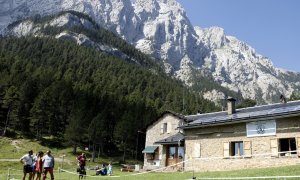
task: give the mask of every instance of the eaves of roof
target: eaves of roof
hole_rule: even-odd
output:
[[[171,136],[155,142],[154,144],[179,144],[177,143],[185,140],[183,139],[185,139],[183,134],[179,132],[176,134]]]
[[[246,117],[233,119],[228,119],[220,121],[198,122],[200,123],[186,124],[184,125],[179,127],[179,128],[184,129],[190,129],[200,127],[218,126],[223,125],[234,124],[247,122],[258,121],[268,120],[282,118],[291,117],[300,116],[300,110],[298,111],[289,112],[274,114],[269,114],[257,116],[250,117]]]

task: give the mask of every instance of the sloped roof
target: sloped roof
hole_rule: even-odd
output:
[[[212,126],[224,124],[244,122],[247,121],[256,121],[270,119],[274,118],[285,117],[300,116],[300,101],[295,101],[287,103],[281,103],[269,105],[259,106],[241,109],[237,109],[235,114],[228,115],[227,111],[218,112],[212,113],[185,116],[188,123],[180,127],[184,129],[192,128],[204,126]]]
[[[165,115],[168,114],[170,114],[176,117],[178,117],[178,118],[183,120],[186,121],[185,117],[183,115],[170,111],[164,111],[162,114],[153,121],[149,123],[146,127],[147,130],[148,128],[148,127],[155,123],[157,121]]]
[[[161,140],[155,142],[154,144],[178,144],[179,142],[184,140],[184,135],[181,133],[179,132],[176,134]]]

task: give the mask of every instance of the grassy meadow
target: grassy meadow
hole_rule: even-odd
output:
[[[87,168],[92,168],[105,162],[113,161],[113,176],[95,176],[95,170],[88,170],[86,179],[104,179],[102,180],[110,179],[133,180],[177,180],[192,179],[193,176],[198,179],[213,178],[223,178],[246,177],[273,176],[295,176],[300,175],[300,166],[290,166],[274,168],[256,169],[233,171],[227,171],[211,172],[145,172],[138,174],[134,172],[121,172],[119,162],[120,157],[101,157],[94,162],[87,162]],[[18,139],[0,138],[0,180],[4,180],[8,178],[8,171],[10,175],[10,179],[22,179],[22,164],[17,160],[31,148],[34,152],[40,151],[44,151],[51,149],[52,153],[56,160],[55,169],[55,179],[67,180],[78,179],[77,175],[72,173],[76,173],[75,170],[77,166],[76,156],[71,153],[72,149],[68,148],[58,149],[60,148],[50,148],[32,140],[22,139]],[[63,172],[58,172],[61,167],[66,170],[70,171],[71,173]],[[65,155],[63,164],[62,161],[62,156]],[[133,160],[130,164],[134,164]],[[298,178],[290,178],[293,179],[300,179]],[[50,177],[46,178],[50,180]]]

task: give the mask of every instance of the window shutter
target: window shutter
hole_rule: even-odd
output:
[[[171,133],[172,129],[172,125],[169,121],[167,124],[167,133]]]
[[[193,144],[193,148],[192,157],[195,158],[200,158],[201,156],[201,149],[200,151],[201,147],[200,143],[195,143]]]
[[[252,146],[251,141],[245,141],[243,142],[244,144],[244,157],[251,157],[252,155]]]
[[[300,137],[297,137],[296,139],[297,143],[296,141],[297,145],[297,153],[300,158]]]
[[[161,134],[165,133],[164,132],[164,124],[162,122],[161,127],[160,135]]]
[[[224,154],[224,158],[229,158],[230,156],[230,142],[224,142],[223,145]]]
[[[154,155],[154,159],[159,159],[159,147],[155,150]]]
[[[278,140],[276,139],[271,139],[270,142],[271,153],[272,155],[270,156],[274,157],[278,157]]]

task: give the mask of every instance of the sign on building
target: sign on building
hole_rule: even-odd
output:
[[[247,129],[247,137],[267,136],[276,135],[276,120],[271,120],[267,121],[260,121],[247,123],[246,127]]]

